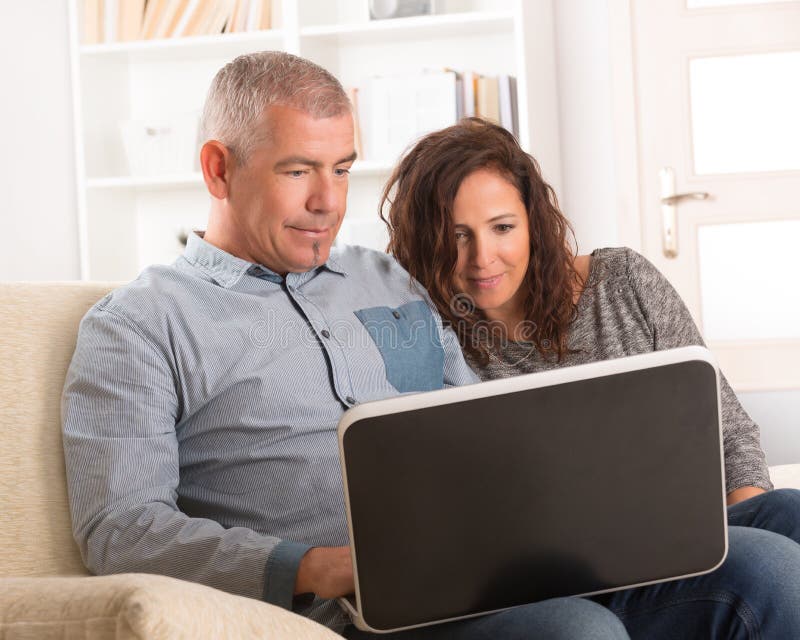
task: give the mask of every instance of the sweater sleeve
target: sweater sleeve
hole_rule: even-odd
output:
[[[664,276],[644,257],[632,250],[627,250],[627,276],[652,335],[654,350],[663,350],[691,345],[705,345],[699,330],[680,296]],[[742,407],[724,375],[721,372],[721,412],[725,461],[726,489],[728,493],[745,486],[753,486],[768,490],[772,489],[764,453],[761,447],[759,428]]]

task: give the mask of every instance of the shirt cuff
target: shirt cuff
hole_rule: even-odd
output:
[[[274,547],[267,558],[263,597],[264,601],[291,611],[293,606],[294,591],[297,573],[301,559],[312,546],[284,540]]]

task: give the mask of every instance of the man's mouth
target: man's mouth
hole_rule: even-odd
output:
[[[293,230],[306,237],[313,239],[319,239],[329,234],[329,228],[305,228],[290,226],[292,227],[288,227]]]

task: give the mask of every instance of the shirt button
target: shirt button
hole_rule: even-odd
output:
[[[321,335],[325,338],[327,339],[330,338],[330,333],[329,331],[324,329],[324,330],[321,331]]]
[[[348,404],[355,404],[356,402],[356,401],[353,397],[349,396],[348,395],[345,399]]]
[[[401,315],[399,311],[395,310],[392,312],[393,316],[397,319],[400,319]]]

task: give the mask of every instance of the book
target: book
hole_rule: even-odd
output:
[[[141,30],[145,4],[145,0],[121,0],[118,11],[118,20],[117,27],[118,41],[125,42],[136,40],[139,36]]]
[[[477,90],[477,104],[476,115],[499,124],[500,123],[499,102],[499,85],[497,77],[485,76],[478,77]]]
[[[456,84],[455,88],[456,94],[456,107],[457,121],[464,117],[465,106],[464,103],[464,79],[462,73],[455,72],[456,78]]]
[[[103,41],[109,43],[117,41],[117,28],[118,0],[104,0],[103,19],[103,28],[104,32]]]
[[[361,116],[359,112],[359,98],[358,100],[359,89],[355,87],[349,87],[346,91],[353,108],[354,132],[354,148],[360,160],[364,158],[364,150],[362,142],[361,125]]]
[[[234,31],[237,32],[245,32],[247,29],[247,22],[249,15],[251,0],[239,0],[240,4],[239,11],[235,18]]]
[[[239,16],[241,12],[242,6],[242,0],[234,0],[233,9],[232,7],[230,18],[227,22],[224,29],[224,33],[232,33],[236,32],[236,28],[238,24],[239,20]]]
[[[190,0],[170,35],[170,37],[184,37],[187,27],[187,26],[192,18],[199,9],[199,6],[202,2],[202,0]]]
[[[169,0],[155,28],[153,38],[157,39],[170,37],[179,23],[181,16],[186,9],[189,0]]]
[[[444,71],[448,71],[455,74],[456,82],[455,88],[456,92],[456,108],[457,120],[460,120],[464,115],[465,106],[464,103],[464,74],[456,70],[446,67],[445,66]]]
[[[215,3],[209,2],[206,0],[200,0],[187,9],[186,16],[186,20],[181,22],[176,28],[174,37],[195,36],[204,34],[206,27],[213,16],[213,13],[216,7]]]
[[[513,125],[512,132],[518,140],[520,135],[519,118],[518,94],[516,77],[510,75],[511,108],[512,106],[512,123]]]
[[[205,28],[204,33],[207,34],[217,34],[222,33],[224,28],[230,17],[233,7],[233,0],[220,0],[217,4],[216,9]]]
[[[148,0],[143,17],[142,28],[138,39],[145,40],[153,38],[157,27],[166,9],[167,5],[170,0]]]
[[[261,14],[260,21],[258,27],[259,30],[267,30],[271,28],[272,24],[272,4],[271,0],[261,0],[262,5],[261,10]]]
[[[261,20],[262,4],[260,0],[250,0],[249,9],[244,31],[253,31],[257,30]]]
[[[271,23],[270,28],[279,28],[282,23],[283,17],[282,10],[283,12],[283,2],[280,0],[274,0],[271,5]]]
[[[500,124],[512,134],[517,135],[514,124],[514,110],[513,103],[516,91],[512,91],[512,84],[516,85],[516,79],[510,75],[503,74],[498,77],[499,120]]]
[[[476,88],[478,76],[474,71],[465,71],[463,74],[463,106],[464,110],[463,115],[465,117],[474,117],[476,114]]]
[[[103,14],[104,0],[84,0],[83,9],[83,21],[82,44],[97,44],[103,42],[104,32],[104,23]]]

